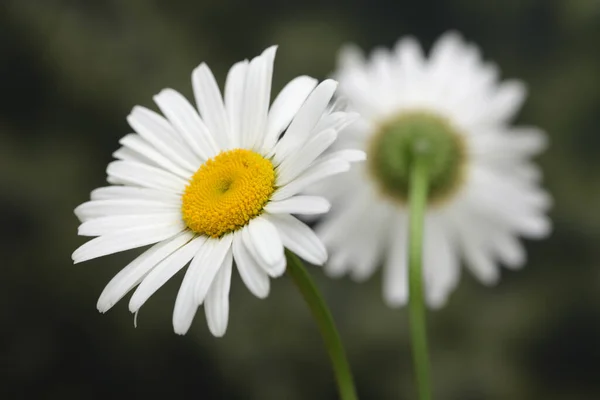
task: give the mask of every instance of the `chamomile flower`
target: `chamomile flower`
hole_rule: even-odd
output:
[[[400,40],[392,52],[377,48],[368,60],[356,48],[350,47],[342,51],[336,76],[340,84],[338,92],[364,118],[344,130],[335,146],[358,148],[367,151],[367,162],[355,165],[350,171],[320,185],[317,192],[331,199],[332,209],[317,230],[331,254],[325,270],[335,277],[347,273],[357,280],[367,279],[381,264],[383,268],[384,298],[390,306],[403,306],[408,300],[407,266],[409,166],[414,145],[428,146],[429,197],[424,230],[423,269],[426,300],[431,307],[442,306],[459,281],[461,261],[484,284],[495,284],[500,277],[499,262],[514,270],[525,264],[526,254],[519,238],[543,238],[552,229],[546,214],[551,199],[539,186],[541,174],[530,158],[543,150],[546,144],[545,134],[536,127],[510,125],[526,96],[524,84],[517,80],[499,81],[497,66],[483,61],[479,50],[455,33],[447,33],[436,42],[429,58],[425,57],[418,43],[412,37]]]
[[[114,154],[117,161],[110,163],[107,170],[109,186],[94,190],[89,201],[77,207],[74,212],[82,222],[78,230],[79,235],[97,237],[80,246],[72,255],[75,263],[143,246],[153,245],[118,273],[105,288],[98,301],[98,310],[104,313],[136,286],[128,307],[134,314],[166,282],[189,263],[175,302],[173,324],[176,334],[186,334],[199,306],[203,304],[209,328],[214,336],[223,336],[228,325],[230,281],[234,262],[244,283],[255,296],[263,298],[269,294],[270,278],[282,275],[286,268],[284,246],[311,263],[322,265],[327,259],[326,249],[311,229],[291,214],[317,214],[327,212],[331,204],[322,197],[298,195],[306,186],[328,176],[348,170],[351,162],[365,158],[362,151],[344,151],[321,155],[336,140],[339,130],[355,118],[352,114],[332,110],[329,104],[337,86],[335,81],[327,80],[318,85],[315,79],[305,76],[298,77],[286,85],[269,107],[275,47],[271,47],[253,60],[236,63],[228,73],[223,97],[209,67],[204,63],[193,71],[192,80],[197,110],[179,93],[169,88],[162,91],[153,98],[165,117],[143,107],[135,107],[127,119],[134,131],[121,139],[121,147]]]

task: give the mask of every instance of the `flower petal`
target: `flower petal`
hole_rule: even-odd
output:
[[[193,238],[193,233],[189,231],[185,231],[169,239],[158,243],[143,253],[135,259],[114,276],[104,289],[99,298],[97,303],[97,307],[100,312],[105,313],[127,294],[132,288],[139,284],[148,273],[159,263],[178,250]]]
[[[229,148],[236,148],[240,146],[241,142],[241,132],[242,116],[244,93],[249,60],[245,60],[235,64],[229,71],[226,81],[225,88],[225,105],[229,121],[230,134],[229,141]]]
[[[220,147],[216,139],[216,133],[210,131],[204,123],[194,108],[185,97],[178,92],[172,89],[164,89],[158,95],[154,96],[154,100],[161,110],[181,135],[187,144],[203,162],[219,153]]]
[[[170,204],[163,201],[130,199],[109,199],[105,200],[94,200],[83,203],[74,210],[75,215],[83,222],[91,219],[110,216],[121,215],[138,215],[160,213],[170,213],[179,210],[180,206],[176,203]]]
[[[255,218],[248,224],[247,228],[241,231],[244,243],[249,251],[262,268],[272,277],[277,277],[283,274],[285,270],[285,260],[283,244],[279,235],[275,227],[262,216]]]
[[[337,137],[337,131],[333,129],[328,129],[312,137],[299,151],[286,158],[277,168],[277,185],[282,186],[288,183],[308,168],[313,162],[319,156],[328,148],[333,144]]]
[[[227,254],[207,294],[204,306],[207,323],[210,331],[216,337],[222,337],[225,333],[228,325],[229,309],[229,294],[231,281],[232,265],[233,258],[231,249]]]
[[[158,224],[151,226],[146,226],[128,229],[112,233],[92,239],[81,246],[73,253],[72,258],[75,264],[99,257],[155,243],[170,238],[187,228],[181,220],[179,223]]]
[[[193,89],[198,109],[210,132],[221,149],[229,148],[229,139],[230,131],[229,122],[219,87],[210,68],[204,62],[193,71],[192,78]]]
[[[273,46],[265,50],[261,55],[254,58],[249,64],[244,92],[244,102],[242,111],[241,144],[242,148],[252,148],[262,144],[262,140],[265,134],[270,97],[273,63],[277,47]]]
[[[91,193],[91,200],[131,199],[152,200],[174,205],[175,207],[179,207],[181,202],[181,196],[171,193],[155,189],[127,186],[116,186],[115,185],[94,189]]]
[[[200,164],[201,160],[186,147],[180,136],[166,119],[154,112],[144,107],[136,106],[127,118],[128,123],[137,133],[172,161],[190,170],[195,170]]]
[[[329,202],[325,198],[318,196],[295,196],[279,201],[272,201],[267,204],[264,209],[267,212],[273,214],[320,214],[328,212],[331,206]]]
[[[205,244],[206,238],[202,236],[198,236],[193,239],[163,260],[153,269],[152,269],[142,281],[132,296],[129,303],[129,311],[135,314],[147,300],[160,288],[189,262]]]
[[[386,302],[390,307],[397,307],[405,305],[408,301],[408,269],[407,265],[408,235],[408,221],[406,217],[402,215],[398,215],[392,225],[387,255],[384,265],[383,274],[383,295]]]
[[[184,179],[188,179],[196,170],[184,169],[173,162],[167,157],[162,154],[140,136],[136,134],[129,134],[122,138],[119,142],[125,147],[139,154],[152,162],[151,166],[157,166],[166,170]]]
[[[320,180],[326,177],[350,170],[350,163],[344,160],[337,158],[315,163],[291,182],[280,188],[275,192],[271,198],[272,201],[277,201],[286,199],[298,193],[311,184]]]
[[[187,183],[184,179],[158,168],[139,163],[126,161],[114,161],[109,164],[107,168],[108,180],[109,183],[131,185],[163,190],[179,194],[183,193]]]
[[[124,215],[110,216],[97,218],[83,222],[78,228],[78,235],[83,236],[99,236],[117,232],[123,230],[134,228],[150,227],[158,225],[179,225],[181,221],[181,211],[172,211],[174,212],[131,215]]]
[[[321,241],[312,230],[305,224],[294,217],[289,215],[282,214],[280,215],[267,215],[266,218],[275,225],[284,246],[308,262],[315,265],[323,265],[327,259],[327,252],[325,247]]]
[[[269,277],[250,253],[244,244],[240,232],[235,232],[233,240],[233,253],[237,268],[242,279],[249,291],[257,297],[262,299],[268,296],[270,289],[270,282]]]
[[[314,89],[318,82],[316,79],[306,76],[300,76],[289,82],[281,91],[274,101],[269,111],[265,138],[262,147],[267,153],[274,146],[282,132],[286,129],[298,111],[309,95]]]
[[[281,163],[284,159],[306,143],[312,130],[320,119],[323,114],[337,87],[337,82],[333,80],[329,79],[319,84],[311,93],[294,118],[286,132],[286,133],[276,145],[274,159],[277,165]]]
[[[211,239],[217,241],[206,261],[198,270],[197,274],[195,275],[194,296],[196,302],[200,304],[204,301],[211,284],[224,260],[228,257],[231,250],[233,236],[232,234],[228,234],[218,239]]]

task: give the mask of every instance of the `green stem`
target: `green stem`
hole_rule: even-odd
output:
[[[410,173],[409,203],[410,211],[409,242],[409,301],[410,323],[414,366],[419,396],[419,400],[428,400],[432,399],[430,381],[428,351],[426,325],[426,311],[424,302],[423,287],[422,254],[424,215],[427,204],[428,179],[426,158],[416,149],[414,159]]]
[[[320,331],[326,346],[334,371],[341,400],[358,400],[352,375],[340,337],[333,320],[332,316],[319,292],[303,264],[296,255],[288,250],[286,250],[287,264],[287,271],[290,276],[298,288],[311,311]]]

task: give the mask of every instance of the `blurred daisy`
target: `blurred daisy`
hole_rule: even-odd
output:
[[[545,149],[546,135],[536,127],[514,127],[509,124],[526,96],[524,84],[514,80],[499,82],[497,66],[482,61],[480,51],[454,32],[439,38],[427,60],[418,44],[412,37],[400,40],[393,51],[377,49],[367,61],[356,48],[349,47],[342,51],[336,76],[340,83],[339,94],[347,99],[349,106],[365,117],[344,131],[334,146],[365,149],[368,162],[354,166],[348,173],[319,185],[319,192],[332,200],[332,210],[316,231],[327,245],[331,256],[326,269],[333,277],[348,273],[357,280],[367,279],[381,263],[384,269],[384,297],[390,306],[404,306],[408,297],[407,273],[408,185],[411,146],[421,141],[431,148],[432,154],[429,167],[429,206],[425,221],[424,254],[424,280],[426,299],[431,307],[442,306],[459,281],[461,258],[469,270],[484,284],[495,284],[499,278],[498,262],[513,270],[524,265],[526,254],[518,237],[541,238],[550,233],[550,222],[545,214],[551,199],[539,186],[541,173],[529,158]]]
[[[222,336],[227,328],[229,309],[228,301],[233,260],[244,283],[255,296],[263,298],[269,294],[270,277],[279,277],[286,269],[284,246],[312,264],[323,264],[327,259],[326,249],[310,228],[289,214],[317,214],[329,211],[329,202],[322,197],[298,195],[307,185],[331,175],[348,170],[351,162],[365,157],[362,151],[344,151],[321,155],[335,141],[339,130],[354,118],[352,114],[331,111],[328,105],[338,84],[328,79],[317,86],[316,80],[306,76],[298,77],[285,86],[269,109],[273,64],[276,48],[271,47],[258,57],[235,64],[228,73],[223,98],[211,71],[204,63],[192,73],[192,83],[198,111],[179,93],[169,88],[162,91],[153,98],[166,118],[146,108],[135,107],[127,120],[135,132],[120,139],[122,147],[113,154],[118,160],[110,163],[107,170],[109,186],[93,190],[90,201],[76,208],[75,213],[82,223],[77,232],[84,236],[98,236],[77,249],[72,256],[75,263],[138,247],[154,244],[115,276],[102,292],[97,305],[99,311],[106,312],[128,292],[137,286],[128,306],[134,314],[168,280],[190,262],[176,299],[173,317],[174,332],[184,334],[188,331],[199,305],[203,304],[209,328],[213,335]]]

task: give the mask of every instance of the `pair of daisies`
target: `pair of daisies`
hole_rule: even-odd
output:
[[[154,99],[162,115],[143,107],[135,107],[127,119],[134,132],[123,137],[107,170],[109,185],[92,191],[91,200],[76,207],[80,235],[96,237],[79,247],[72,256],[76,263],[139,247],[152,245],[111,279],[98,300],[97,308],[104,313],[135,287],[128,306],[133,314],[169,279],[188,266],[174,305],[173,322],[175,333],[186,334],[199,307],[203,305],[209,329],[215,337],[224,335],[228,323],[230,281],[234,265],[247,288],[260,299],[269,296],[270,278],[280,277],[286,270],[284,246],[311,264],[322,265],[332,277],[348,273],[357,280],[368,278],[382,264],[384,297],[390,306],[403,306],[408,300],[407,265],[407,230],[408,226],[405,142],[424,135],[443,150],[432,164],[429,203],[425,222],[424,265],[425,295],[430,307],[442,306],[459,281],[461,260],[483,283],[494,284],[499,278],[498,262],[515,269],[525,263],[525,252],[518,237],[538,238],[548,234],[551,225],[545,214],[551,200],[539,186],[541,173],[529,159],[545,147],[545,135],[535,127],[511,127],[510,122],[525,98],[525,88],[520,81],[499,81],[497,66],[483,62],[478,49],[451,32],[437,41],[428,60],[414,39],[401,39],[392,51],[378,49],[366,60],[356,48],[344,48],[334,80],[317,81],[304,75],[289,82],[271,103],[271,85],[276,47],[267,48],[260,56],[234,64],[227,75],[223,96],[207,64],[202,64],[191,74],[196,107],[172,88],[161,91]],[[325,214],[332,209],[314,231],[294,215]],[[335,91],[348,103],[348,111],[333,106]]]

